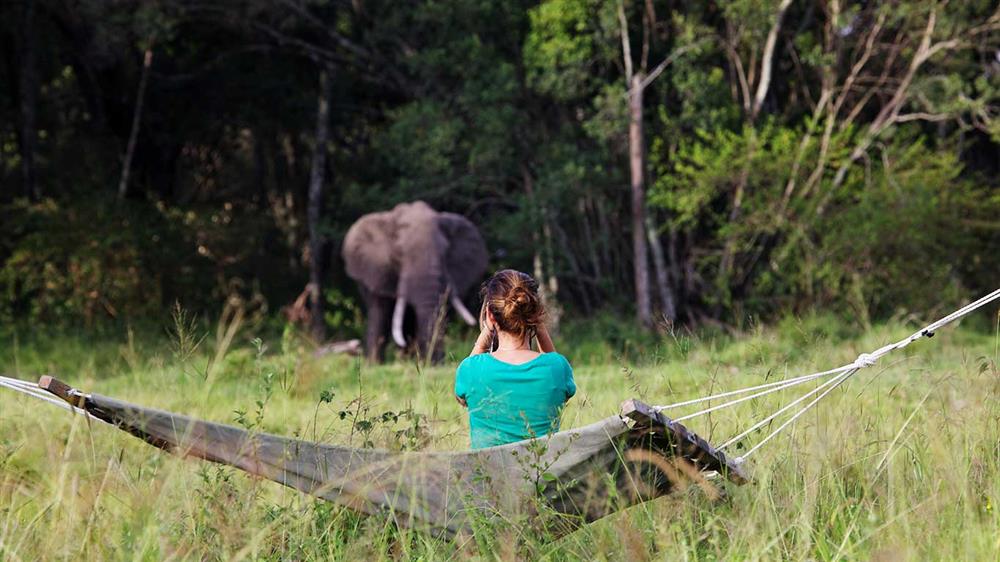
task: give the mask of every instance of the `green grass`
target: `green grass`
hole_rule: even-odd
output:
[[[383,517],[365,517],[226,467],[170,456],[104,425],[94,425],[46,404],[0,388],[0,560],[73,559],[151,560],[310,559],[418,559],[677,560],[997,560],[1000,549],[1000,383],[997,333],[951,328],[887,357],[849,382],[749,459],[755,481],[743,487],[726,486],[726,498],[713,502],[693,488],[605,518],[553,543],[532,535],[530,530],[485,524],[477,528],[474,544],[461,547],[393,526]],[[450,395],[454,369],[472,338],[458,333],[448,343],[447,364],[425,369],[404,361],[373,368],[346,357],[313,358],[292,333],[255,342],[253,331],[245,328],[226,349],[217,349],[215,332],[201,341],[197,324],[189,324],[190,338],[121,333],[41,335],[24,330],[7,332],[0,343],[0,371],[29,380],[49,372],[82,389],[215,421],[249,424],[266,431],[333,443],[460,450],[468,440],[463,412]],[[623,328],[610,317],[566,327],[558,343],[574,364],[579,392],[564,413],[563,427],[583,425],[615,412],[621,400],[635,396],[651,403],[664,403],[844,364],[858,355],[909,334],[915,327],[896,323],[855,334],[829,318],[788,319],[739,336],[688,332],[650,338]],[[690,427],[717,444],[801,392],[776,395],[691,421]],[[405,414],[382,422],[385,411]]]

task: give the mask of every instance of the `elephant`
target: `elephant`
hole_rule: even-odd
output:
[[[351,226],[345,237],[342,252],[347,274],[358,283],[367,311],[365,350],[367,358],[374,362],[383,362],[387,331],[399,347],[406,348],[408,344],[404,330],[404,319],[409,308],[415,318],[416,350],[421,357],[437,362],[443,355],[442,339],[435,331],[446,295],[451,305],[468,325],[477,325],[477,318],[463,305],[462,296],[481,280],[487,267],[488,255],[485,243],[477,227],[462,215],[445,212],[438,212],[422,201],[398,204],[391,210],[364,215]]]

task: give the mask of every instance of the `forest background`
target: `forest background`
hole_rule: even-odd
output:
[[[707,1],[703,2],[583,0],[509,1],[18,0],[0,6],[0,321],[56,328],[165,322],[174,303],[193,313],[274,323],[312,277],[323,282],[317,337],[348,338],[363,330],[360,301],[339,260],[341,237],[359,215],[415,199],[467,216],[481,228],[491,252],[491,268],[513,267],[534,273],[567,317],[586,318],[607,310],[647,328],[672,324],[737,326],[822,307],[866,328],[872,320],[935,310],[993,289],[1000,270],[1000,13],[995,2]]]

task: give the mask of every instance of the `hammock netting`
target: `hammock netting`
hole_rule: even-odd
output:
[[[446,538],[470,532],[477,518],[528,516],[545,523],[546,530],[557,536],[630,505],[664,495],[682,483],[699,480],[705,472],[722,474],[738,484],[748,481],[743,468],[684,427],[636,400],[626,401],[619,415],[579,428],[503,446],[463,452],[401,452],[330,445],[260,433],[139,406],[97,394],[83,394],[47,376],[38,384],[91,416],[114,425],[162,449],[227,465],[368,514],[389,513],[399,525],[425,530]]]

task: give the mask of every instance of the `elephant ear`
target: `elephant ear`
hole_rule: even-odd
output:
[[[363,216],[351,226],[345,237],[342,253],[347,274],[376,295],[391,297],[395,296],[398,280],[398,264],[393,256],[395,241],[395,226],[392,212],[378,212]]]
[[[478,229],[473,223],[463,216],[452,213],[443,212],[438,215],[439,228],[448,240],[449,244],[445,256],[445,262],[451,280],[460,296],[464,296],[469,289],[481,281],[488,263],[488,252],[484,241]]]

